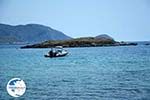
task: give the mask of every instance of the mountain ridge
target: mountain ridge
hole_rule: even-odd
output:
[[[66,35],[62,32],[47,26],[39,24],[34,24],[18,25],[12,25],[4,24],[0,23],[0,41],[1,43],[5,43],[9,42],[11,43],[16,42],[27,42],[31,43],[38,42],[42,42],[48,40],[64,40],[71,39],[71,37]],[[11,38],[12,36],[13,38],[12,40]],[[10,42],[9,40],[9,39],[11,40]],[[8,41],[7,39],[8,38]]]

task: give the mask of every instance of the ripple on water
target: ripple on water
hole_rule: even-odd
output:
[[[8,100],[12,98],[8,94],[6,90],[6,85],[9,80],[14,77],[19,77],[25,81],[27,88],[26,93],[19,99],[26,100],[32,100],[36,99],[45,100],[148,100],[150,96],[150,67],[149,69],[150,63],[150,52],[149,47],[144,47],[137,46],[133,47],[111,47],[79,48],[68,48],[70,53],[67,57],[52,59],[47,59],[42,56],[49,51],[46,49],[20,49],[6,48],[0,49],[0,83],[1,81],[0,88],[0,99]]]

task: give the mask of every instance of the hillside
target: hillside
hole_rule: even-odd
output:
[[[26,42],[31,43],[40,42],[48,40],[65,40],[70,39],[72,38],[59,31],[43,25],[35,24],[20,25],[14,26],[4,24],[0,24],[0,43],[5,43],[22,42]]]
[[[115,41],[111,40],[105,40],[97,39],[94,37],[81,37],[83,38],[79,38],[67,40],[53,40],[47,41],[37,44],[32,45],[28,45],[24,47],[21,48],[46,48],[58,46],[69,47],[86,47],[95,46],[99,46],[110,45],[115,43]]]
[[[103,34],[99,35],[95,37],[96,39],[107,40],[114,40],[112,37],[106,34]]]

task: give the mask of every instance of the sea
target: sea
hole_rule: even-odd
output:
[[[94,47],[72,48],[64,48],[68,50],[69,54],[65,57],[51,58],[45,58],[44,55],[51,49],[45,48],[47,49],[20,49],[20,45],[0,45],[0,100],[150,100],[150,45],[127,46],[105,47]],[[26,85],[26,89],[25,94],[17,98],[10,96],[7,92],[6,88],[8,81],[13,78],[19,78],[23,79]]]

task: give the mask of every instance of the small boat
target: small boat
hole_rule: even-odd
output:
[[[55,48],[51,48],[51,49],[48,53],[48,54],[43,56],[47,57],[51,57],[49,58],[58,57],[62,57],[67,55],[68,53],[68,51],[63,49],[63,47],[61,46],[56,46]]]

